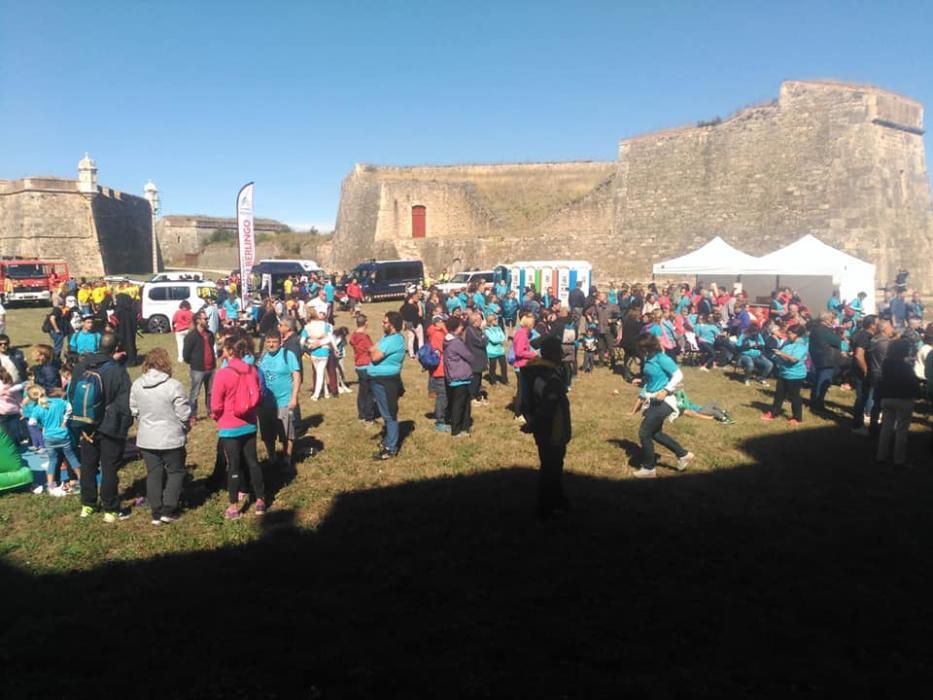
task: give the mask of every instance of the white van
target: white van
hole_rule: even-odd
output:
[[[214,283],[190,280],[173,280],[171,281],[152,282],[144,285],[141,296],[141,307],[142,325],[149,333],[164,333],[171,332],[171,320],[177,310],[181,301],[187,300],[191,306],[192,312],[196,312],[204,306],[208,297],[216,298],[218,292]]]
[[[149,281],[150,283],[154,282],[175,281],[203,281],[204,277],[203,273],[197,272],[168,271],[155,274]]]
[[[485,290],[491,288],[496,280],[496,272],[491,270],[479,271],[478,270],[459,272],[452,276],[448,282],[442,283],[435,285],[444,295],[449,294],[450,290],[458,292],[469,288],[472,283],[483,280]]]

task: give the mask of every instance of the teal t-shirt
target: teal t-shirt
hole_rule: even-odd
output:
[[[714,343],[719,331],[718,327],[712,324],[699,323],[696,327],[696,333],[700,340],[710,344]]]
[[[751,357],[757,357],[761,355],[760,347],[764,345],[763,337],[759,334],[750,335],[742,334],[739,340],[740,354]],[[746,340],[748,340],[750,345],[745,347]]]
[[[86,332],[82,330],[77,333],[72,335],[69,345],[70,349],[75,352],[80,354],[89,353],[96,353],[100,347],[101,334],[94,332]]]
[[[799,379],[804,379],[807,374],[807,369],[805,359],[809,351],[809,344],[807,338],[799,338],[793,342],[785,344],[780,350],[781,352],[796,358],[796,362],[791,363],[781,358],[776,358],[777,362],[777,370],[779,377],[790,380]]]
[[[505,341],[505,334],[503,330],[497,326],[487,326],[484,332],[489,341],[486,348],[487,352],[487,356],[491,359],[503,356],[505,353],[504,345]]]
[[[659,352],[645,361],[643,371],[644,383],[643,381],[644,392],[649,393],[655,393],[660,391],[665,388],[673,375],[678,371],[678,366],[668,355],[663,352]]]
[[[399,333],[384,336],[377,344],[377,349],[385,355],[378,363],[374,361],[368,368],[368,375],[373,378],[396,376],[400,374],[405,355],[405,341]]]
[[[294,378],[291,373],[300,371],[300,365],[293,352],[281,346],[275,353],[264,352],[261,357],[258,366],[263,375],[265,387],[275,398],[277,407],[282,408],[287,406],[291,398]]]

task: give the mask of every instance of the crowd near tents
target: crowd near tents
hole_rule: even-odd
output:
[[[861,292],[868,294],[863,303],[865,312],[875,312],[876,269],[874,265],[841,251],[808,234],[788,245],[764,256],[755,257],[738,250],[717,236],[696,250],[679,257],[657,263],[652,267],[655,277],[676,278],[695,275],[699,284],[707,285],[713,282],[730,290],[739,284],[750,300],[766,303],[771,291],[785,287],[793,288],[805,303],[818,309],[836,288],[842,300],[853,300]]]

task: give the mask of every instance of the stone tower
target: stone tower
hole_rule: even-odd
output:
[[[89,157],[87,152],[79,162],[78,167],[78,187],[79,191],[85,194],[97,194],[97,169],[96,162]]]

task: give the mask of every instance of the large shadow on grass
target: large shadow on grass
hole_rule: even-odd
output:
[[[933,519],[931,470],[893,473],[859,460],[857,446],[840,453],[840,431],[830,427],[755,438],[740,446],[750,456],[747,467],[640,482],[567,475],[567,489],[577,508],[565,519],[540,523],[532,517],[536,475],[527,462],[514,468],[341,495],[317,531],[298,530],[289,511],[269,512],[261,539],[241,547],[106,566],[86,573],[33,577],[6,565],[0,571],[3,594],[1,659],[6,698],[100,696],[105,687],[136,698],[554,697],[895,696],[931,674]]]

